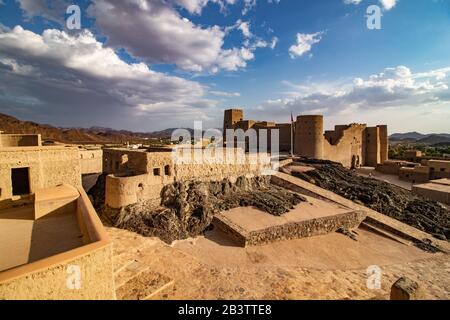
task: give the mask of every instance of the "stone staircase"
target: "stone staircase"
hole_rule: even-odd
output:
[[[410,246],[413,245],[413,242],[408,240],[401,236],[392,232],[378,223],[375,223],[369,219],[365,219],[360,225],[360,228],[362,228],[381,236],[397,242],[406,245]]]
[[[113,261],[116,292],[116,296],[118,300],[148,300],[174,286],[174,281],[167,276],[155,271],[150,270],[150,267],[147,265],[137,257],[129,253],[122,253],[115,256]],[[146,255],[152,255],[152,248],[144,248],[136,249],[136,252],[141,252]]]

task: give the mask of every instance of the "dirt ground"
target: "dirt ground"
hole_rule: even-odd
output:
[[[107,229],[114,243],[114,263],[118,299],[130,299],[134,296],[157,299],[388,299],[391,285],[403,275],[419,282],[428,299],[450,299],[450,262],[449,255],[428,253],[412,246],[408,246],[361,229],[357,230],[358,242],[338,233],[323,236],[279,242],[263,246],[246,248],[238,247],[218,230],[213,230],[198,238],[178,241],[169,246],[157,238],[146,238],[128,231],[112,228]],[[367,268],[375,264],[381,268],[381,290],[372,290],[367,288]],[[130,282],[143,284],[148,280],[152,288],[129,289]],[[155,280],[150,282],[151,275]]]

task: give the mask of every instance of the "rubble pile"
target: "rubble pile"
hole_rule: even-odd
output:
[[[354,171],[347,169],[340,164],[329,161],[301,159],[291,165],[312,166],[315,170],[303,172],[293,171],[292,175],[314,184],[320,187],[331,191],[341,196],[398,220],[409,225],[431,234],[437,238],[450,241],[450,211],[442,205],[436,202],[413,195],[410,191],[376,179],[358,176]]]
[[[147,201],[141,201],[118,210],[103,208],[102,217],[108,219],[113,226],[129,230],[150,237],[156,236],[168,243],[202,234],[211,224],[214,215],[219,212],[242,206],[253,206],[270,214],[279,216],[294,208],[298,203],[306,201],[304,197],[271,184],[269,176],[251,178],[239,177],[235,182],[225,179],[220,182],[202,182],[196,181],[178,182],[165,186],[161,194],[161,206],[156,207]]]

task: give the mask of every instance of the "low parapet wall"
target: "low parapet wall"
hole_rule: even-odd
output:
[[[0,134],[0,148],[3,147],[19,147],[38,146],[42,146],[41,138],[41,134]]]
[[[4,271],[0,273],[0,300],[42,300],[95,299],[115,299],[115,292],[112,259],[112,244],[108,237],[104,228],[86,194],[82,188],[78,187],[79,196],[76,200],[76,209],[75,213],[83,238],[83,245],[74,249]]]
[[[323,217],[291,222],[273,226],[258,230],[248,231],[237,225],[225,216],[220,214],[214,216],[213,224],[233,239],[240,246],[244,247],[262,245],[278,241],[289,240],[328,234],[336,231],[341,228],[350,230],[358,227],[366,216],[363,211],[353,211],[340,214]]]

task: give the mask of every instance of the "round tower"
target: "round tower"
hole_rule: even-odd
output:
[[[324,128],[323,116],[319,115],[306,115],[304,116],[298,116],[297,118],[295,132],[295,154],[300,156],[317,159],[323,159]]]

